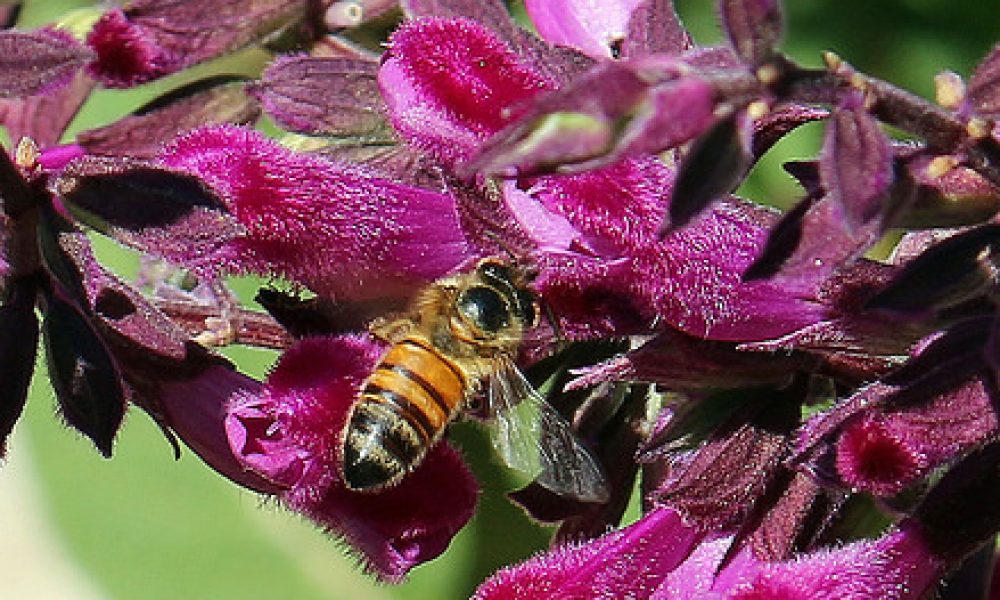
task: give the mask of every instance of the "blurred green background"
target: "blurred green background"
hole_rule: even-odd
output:
[[[443,557],[416,570],[403,586],[375,585],[340,546],[295,517],[240,490],[212,472],[188,451],[176,462],[158,430],[144,414],[133,412],[120,435],[114,460],[102,460],[86,440],[62,427],[54,417],[54,400],[42,371],[36,377],[26,415],[15,431],[6,463],[0,471],[0,598],[117,599],[215,599],[462,598],[499,565],[525,558],[545,545],[549,533],[530,524],[501,497],[507,483],[487,457],[485,445],[477,433],[461,428],[455,435],[483,482],[484,491],[477,517],[461,533]],[[790,22],[786,50],[801,62],[818,66],[820,50],[833,49],[858,68],[929,97],[934,73],[946,68],[966,75],[1000,36],[1000,20],[990,2],[935,0],[843,0],[836,2],[787,1]],[[808,156],[818,147],[821,127],[808,127],[781,145],[759,167],[742,192],[758,200],[785,206],[795,198],[796,188],[778,167],[783,160]],[[190,79],[194,73],[129,92],[101,92],[88,103],[73,130],[104,124],[157,94]],[[682,0],[677,5],[700,42],[719,40],[712,1]],[[72,0],[28,0],[21,22],[26,28],[51,21],[68,9],[91,4]],[[250,374],[264,375],[275,354],[237,348],[229,354]],[[197,72],[223,69],[253,71],[263,57],[251,51],[223,65],[210,65]],[[127,276],[134,274],[136,259],[104,242],[99,249]],[[244,294],[253,295],[253,282],[237,283]]]

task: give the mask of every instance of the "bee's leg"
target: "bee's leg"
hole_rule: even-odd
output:
[[[373,336],[381,340],[389,343],[393,343],[401,339],[414,330],[414,323],[411,319],[394,316],[389,317],[377,317],[371,321],[368,327],[369,333]]]

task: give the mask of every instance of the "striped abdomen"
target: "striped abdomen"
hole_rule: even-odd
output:
[[[467,380],[461,369],[421,337],[410,336],[396,343],[388,350],[365,383],[350,416],[344,438],[343,453],[344,479],[350,489],[376,489],[393,484],[418,464],[432,445],[441,437],[447,424],[455,417],[462,406],[467,392]]]

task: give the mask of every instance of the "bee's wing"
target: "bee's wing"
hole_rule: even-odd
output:
[[[578,440],[567,421],[539,394],[512,362],[503,361],[488,379],[488,402],[495,424],[490,428],[494,447],[507,465],[534,478],[536,483],[558,494],[589,502],[604,502],[609,497],[603,470],[590,453]]]

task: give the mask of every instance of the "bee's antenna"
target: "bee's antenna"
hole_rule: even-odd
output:
[[[566,340],[558,320],[550,304],[539,298],[539,304],[541,305],[547,320],[552,328],[557,343],[557,347],[561,347],[565,344]]]

